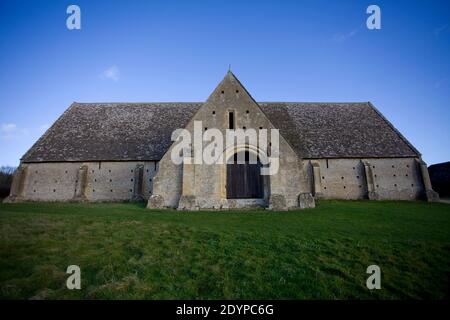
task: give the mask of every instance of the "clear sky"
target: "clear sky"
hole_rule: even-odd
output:
[[[97,1],[44,1],[0,0],[0,165],[18,165],[20,158],[73,101],[82,102],[204,101],[222,78],[231,64],[233,72],[257,101],[328,101],[332,102],[371,101],[419,150],[428,164],[450,161],[450,1],[330,1],[243,1],[196,1]],[[376,3],[381,9],[381,30],[368,30],[366,26],[366,7]],[[71,3],[81,7],[81,30],[68,30],[66,26],[67,8]]]

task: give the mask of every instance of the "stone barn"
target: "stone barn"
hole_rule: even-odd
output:
[[[314,199],[437,200],[437,194],[432,190],[426,164],[421,159],[421,155],[370,102],[340,103],[256,102],[233,74],[229,72],[204,103],[73,103],[22,158],[14,177],[8,202],[38,201],[148,201],[148,208],[174,208],[190,210],[260,207],[276,210],[314,207]],[[279,129],[279,166],[276,174],[262,176],[259,172],[262,159],[270,149],[249,143],[224,147],[221,154],[225,159],[232,159],[241,152],[244,162],[239,164],[221,163],[175,163],[171,158],[171,152],[177,145],[173,135],[176,128],[194,132],[194,123],[202,120],[202,130],[217,129],[222,132],[244,129]],[[247,163],[248,154],[257,155],[257,164]]]

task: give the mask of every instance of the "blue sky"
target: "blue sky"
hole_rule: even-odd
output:
[[[21,156],[64,111],[73,101],[84,102],[204,101],[225,74],[230,63],[233,71],[257,101],[370,101],[422,152],[424,161],[431,164],[450,160],[450,1],[242,1],[55,1],[0,0],[0,165],[18,165]],[[372,3],[381,7],[382,30],[367,30],[366,25],[366,9]],[[66,25],[66,7],[76,3],[81,9],[81,30],[67,30]]]

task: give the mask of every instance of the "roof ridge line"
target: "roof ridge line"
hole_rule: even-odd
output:
[[[297,101],[287,101],[289,102],[281,101],[261,101],[257,103],[273,103],[296,104],[339,104],[352,104],[367,105],[367,101],[357,102],[322,102],[316,101],[310,102],[312,101],[307,102]]]
[[[81,105],[90,105],[95,104],[104,105],[129,104],[133,105],[152,104],[202,104],[205,102],[191,102],[181,101],[179,102],[75,102],[72,104]]]

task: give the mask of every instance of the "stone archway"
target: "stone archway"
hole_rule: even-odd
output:
[[[240,145],[227,148],[224,152],[224,164],[221,171],[221,194],[223,199],[235,201],[241,199],[260,199],[263,203],[267,203],[270,193],[269,175],[261,175],[261,169],[268,161],[267,155],[258,148],[250,145]],[[244,163],[238,164],[234,164],[238,154],[241,154]],[[256,163],[249,163],[250,153],[257,160]]]

